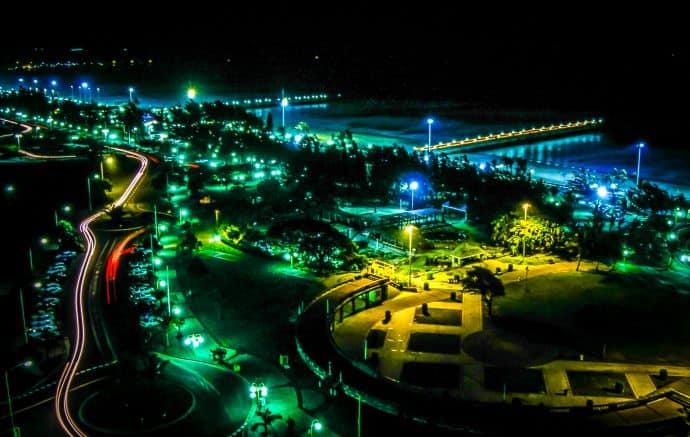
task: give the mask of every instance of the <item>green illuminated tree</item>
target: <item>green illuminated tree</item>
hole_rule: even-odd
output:
[[[527,253],[550,251],[563,246],[567,240],[566,235],[561,226],[557,223],[538,217],[530,217],[526,220],[510,213],[501,216],[492,223],[493,228],[492,239],[498,244],[510,249],[513,255],[516,255],[524,244]]]

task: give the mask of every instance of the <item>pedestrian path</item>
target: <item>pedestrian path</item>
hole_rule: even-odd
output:
[[[414,292],[390,292],[388,299],[375,306],[350,315],[341,321],[337,319],[330,334],[339,352],[349,359],[350,366],[332,354],[313,354],[320,337],[309,333],[323,317],[318,303],[328,301],[331,308],[335,307],[360,289],[372,285],[372,279],[366,278],[337,287],[323,295],[307,309],[302,318],[298,338],[306,355],[314,361],[309,366],[318,373],[314,366],[324,369],[324,358],[329,357],[333,365],[350,385],[378,397],[377,404],[389,391],[394,397],[388,401],[402,408],[403,395],[412,398],[421,394],[413,390],[406,395],[397,393],[389,383],[375,384],[366,368],[371,366],[372,353],[378,355],[374,369],[382,380],[401,382],[401,371],[406,363],[448,364],[457,365],[461,373],[460,385],[437,389],[421,384],[428,396],[436,392],[459,399],[502,405],[516,401],[523,405],[542,406],[555,411],[569,412],[573,409],[598,408],[603,415],[615,414],[611,405],[622,405],[627,412],[614,418],[628,425],[644,423],[644,416],[654,409],[655,421],[672,420],[683,415],[681,407],[685,406],[683,399],[690,405],[690,384],[684,384],[685,378],[690,378],[690,367],[591,361],[558,360],[525,368],[540,375],[543,380],[543,389],[532,392],[523,392],[486,388],[486,369],[491,366],[466,354],[464,350],[449,353],[409,350],[411,336],[416,333],[465,337],[471,333],[482,331],[483,302],[479,293],[463,293],[457,288],[457,301],[451,301],[447,281],[439,280],[439,275],[429,281],[431,290]],[[460,327],[449,323],[437,325],[415,320],[423,303],[431,310],[458,310],[462,312]],[[597,384],[572,386],[569,372],[581,372],[597,379],[596,373],[607,373],[614,380],[624,379],[623,390],[617,393],[614,386],[594,388]],[[575,270],[576,262],[542,265],[529,270],[529,274],[535,276],[559,272]],[[372,329],[385,333],[383,344],[365,347],[365,340],[377,338],[380,334],[370,337]],[[658,391],[653,376],[658,383],[662,367],[670,378]],[[518,271],[503,278],[508,281],[519,281],[525,274]],[[581,269],[595,269],[592,265],[582,262]],[[675,404],[675,410],[668,408],[667,401]],[[436,289],[435,284],[443,284],[443,289]],[[355,385],[366,380],[366,386]],[[405,383],[400,387],[411,387]]]

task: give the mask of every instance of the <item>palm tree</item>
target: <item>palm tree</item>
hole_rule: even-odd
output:
[[[501,281],[489,270],[485,268],[475,266],[472,271],[470,271],[466,277],[462,279],[463,289],[478,289],[488,307],[489,316],[492,316],[492,304],[494,296],[500,296],[505,294],[505,290]]]
[[[118,118],[122,125],[128,135],[128,140],[133,132],[135,132],[135,142],[139,132],[144,132],[143,120],[142,118],[143,112],[134,102],[130,102],[120,107],[118,114]]]

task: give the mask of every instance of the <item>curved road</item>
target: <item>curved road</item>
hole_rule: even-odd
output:
[[[54,405],[56,415],[60,425],[67,435],[74,436],[87,436],[76,423],[70,410],[69,397],[75,375],[79,368],[85,349],[85,340],[87,328],[86,321],[85,296],[88,290],[87,279],[89,272],[93,270],[97,243],[96,236],[91,228],[92,224],[112,209],[123,205],[129,200],[139,185],[148,167],[148,159],[139,153],[129,150],[112,147],[110,148],[124,154],[129,157],[140,161],[140,168],[121,196],[109,207],[90,216],[80,223],[79,229],[86,242],[86,252],[79,269],[73,297],[74,307],[74,335],[71,353],[58,381]]]

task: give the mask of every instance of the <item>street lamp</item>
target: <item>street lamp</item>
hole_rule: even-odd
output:
[[[409,235],[409,269],[408,282],[410,286],[412,284],[411,279],[412,270],[411,266],[412,260],[412,236],[414,228],[414,226],[410,225],[408,225],[405,229],[406,231]]]
[[[188,216],[188,210],[184,208],[181,208],[179,213],[180,215],[180,224],[184,223],[183,222],[183,218]]]
[[[12,437],[19,437],[21,433],[20,432],[19,428],[15,426],[12,405],[12,400],[9,383],[9,372],[21,366],[25,367],[29,367],[33,364],[31,360],[27,360],[16,365],[10,368],[6,368],[4,372],[5,382],[7,395],[8,407],[11,425],[12,433]]]
[[[133,87],[129,87],[129,100],[131,103],[132,99],[132,93],[134,92],[134,88]]]
[[[638,154],[637,167],[636,182],[636,186],[639,187],[640,166],[641,156],[641,152],[645,145],[644,143],[640,143],[637,145],[638,149]]]
[[[315,431],[320,432],[322,429],[322,425],[318,419],[313,419],[310,425],[309,434],[310,437],[313,436],[313,431]]]
[[[524,212],[524,219],[526,222],[527,218],[527,211],[531,204],[525,203],[521,206],[523,206]],[[522,240],[523,244],[523,264],[524,264],[526,253],[526,245],[525,238],[524,234]]]
[[[417,190],[419,185],[417,181],[412,181],[409,185],[409,187],[411,195],[411,199],[410,210],[414,210],[414,191]]]
[[[432,125],[434,121],[431,117],[427,119],[428,129],[428,139],[427,150],[427,154],[425,158],[426,161],[429,161],[431,144],[431,125]]]
[[[73,89],[74,91],[74,86],[72,85],[70,85],[71,93],[71,100],[74,100],[74,94]]]
[[[288,101],[287,97],[283,97],[281,100],[282,114],[282,126],[284,132],[285,126],[285,109],[288,105]]]
[[[527,203],[524,203],[522,206],[524,210],[524,220],[527,220],[527,211],[528,209],[531,205]]]
[[[267,387],[262,383],[258,384],[252,383],[250,390],[250,398],[256,400],[257,408],[259,412],[261,411],[266,402],[265,397],[266,399],[267,393]]]
[[[18,148],[21,148],[21,142],[22,134],[16,134],[15,137],[17,141],[17,144]]]

